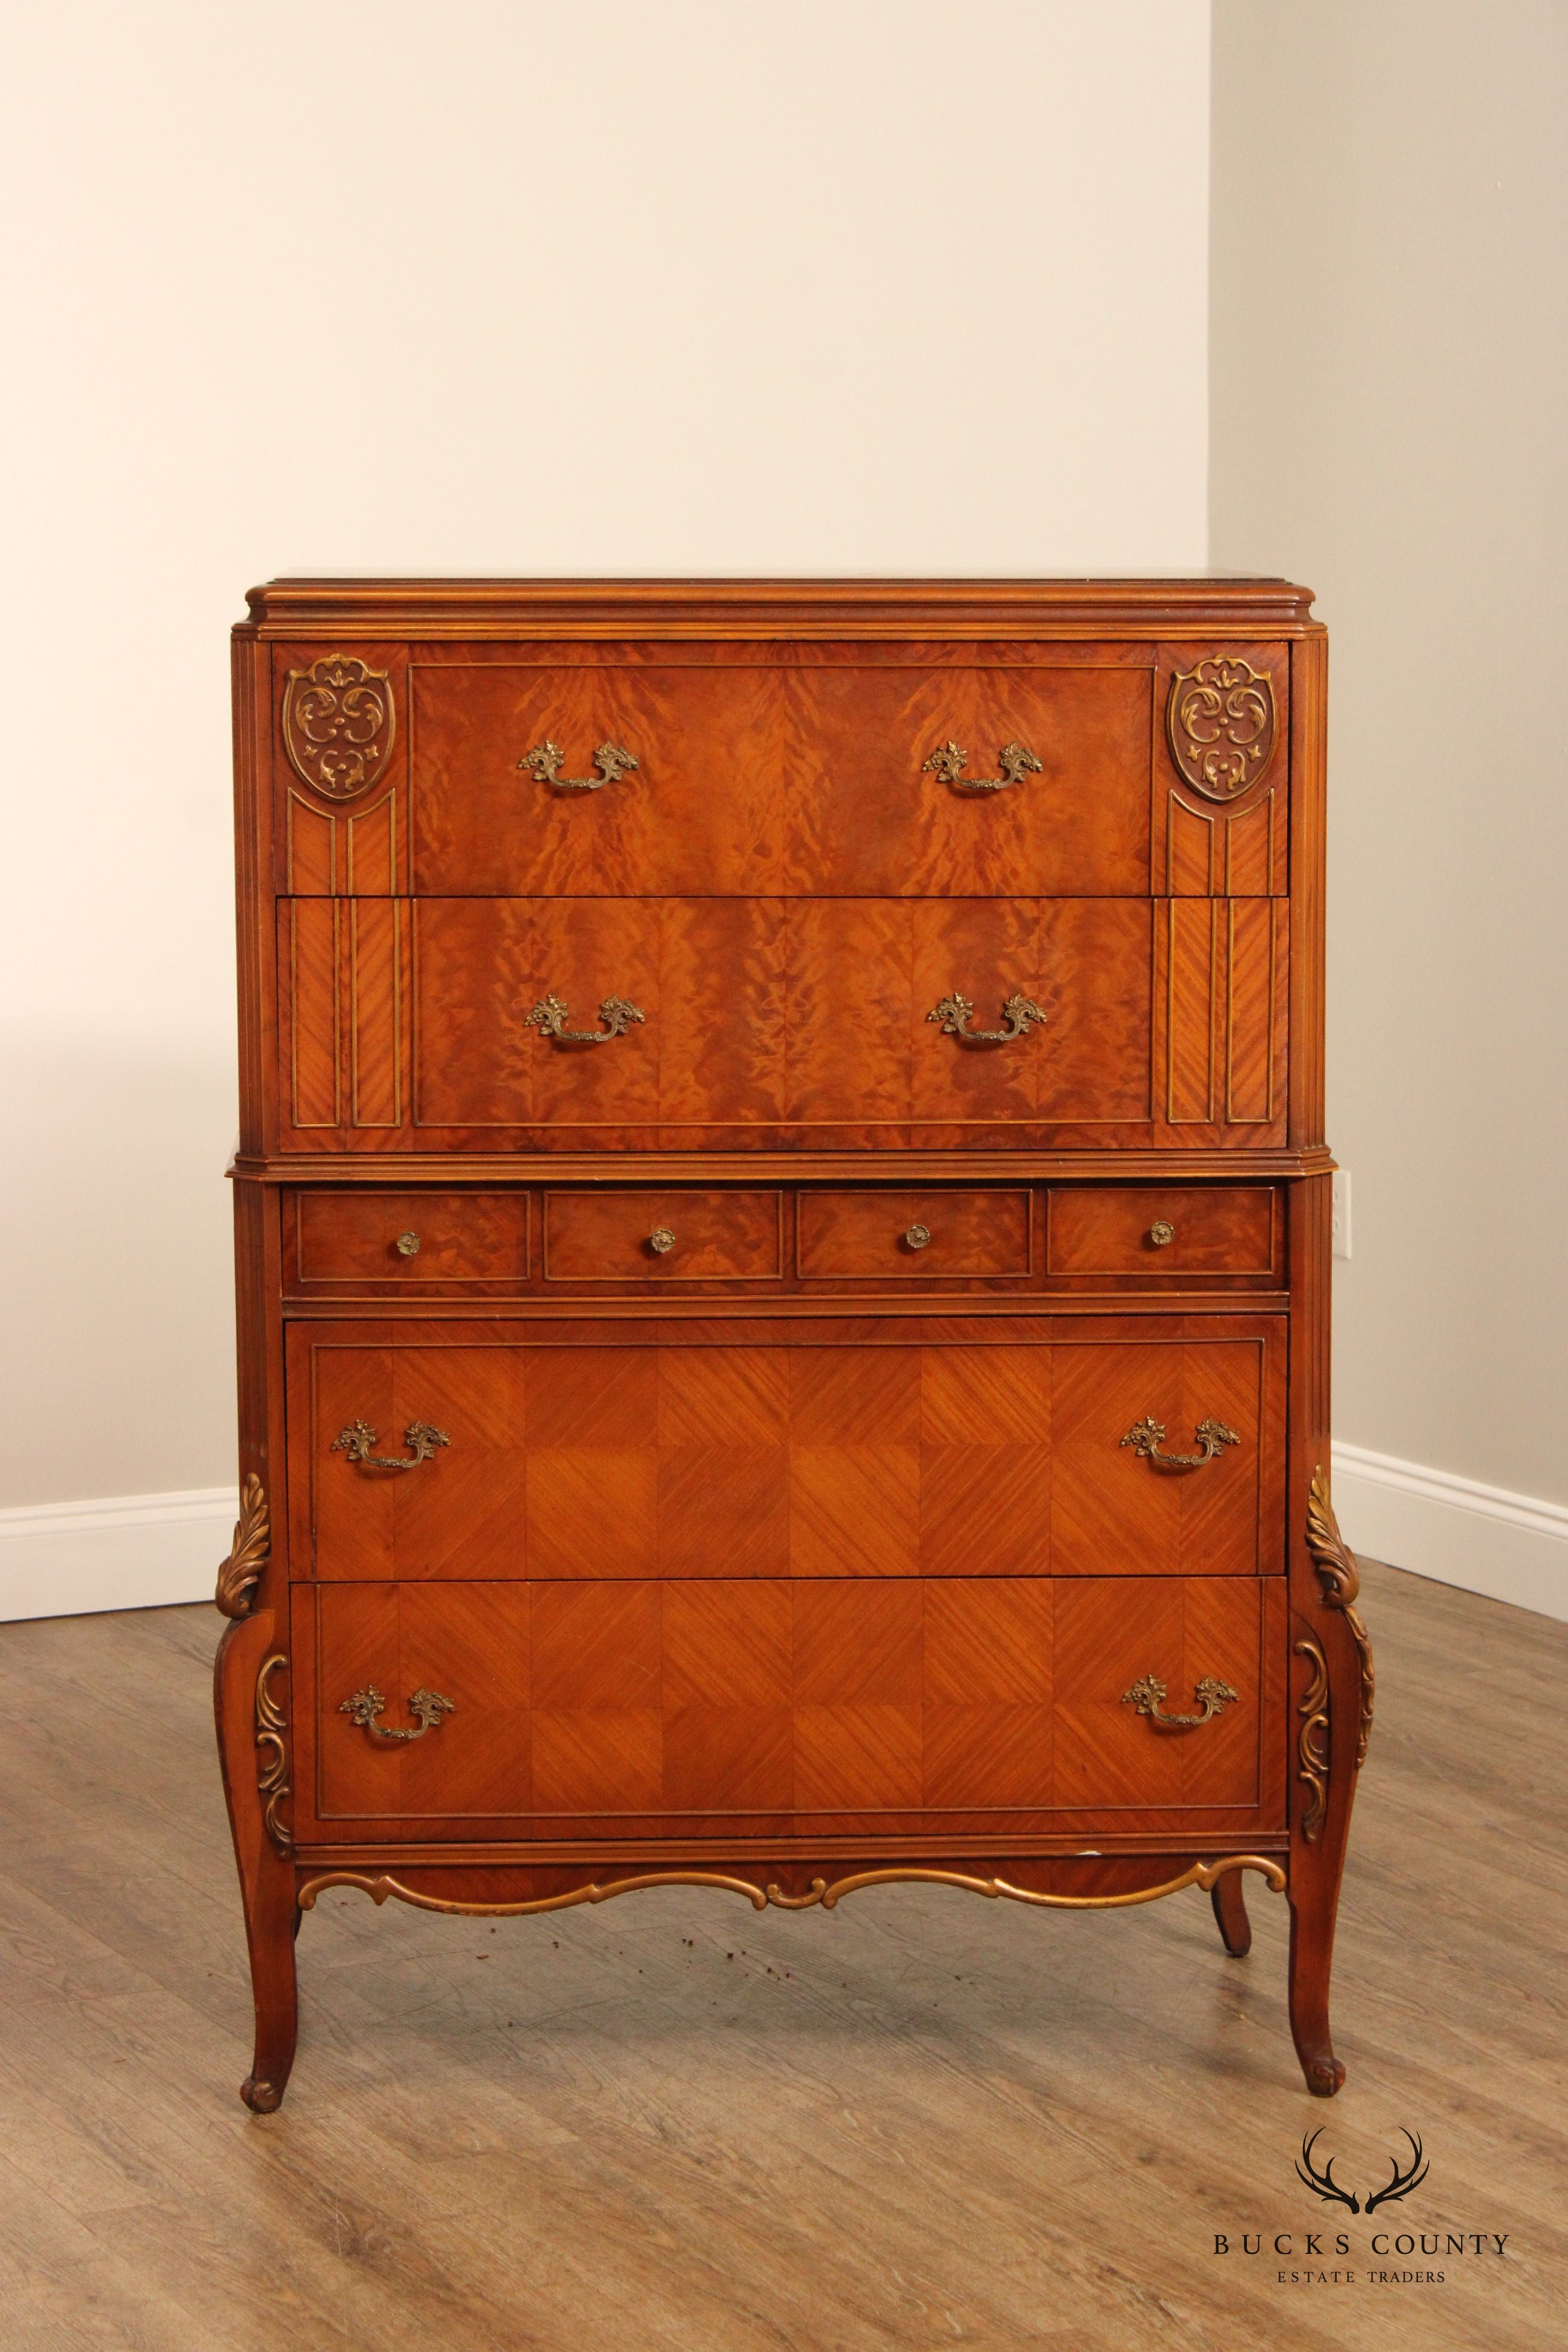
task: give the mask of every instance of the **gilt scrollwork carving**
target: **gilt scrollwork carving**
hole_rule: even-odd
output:
[[[377,781],[386,769],[395,734],[395,707],[388,672],[374,669],[357,656],[335,655],[321,658],[308,669],[289,671],[283,698],[282,731],[288,755],[299,776],[316,792],[337,802],[355,797]]]
[[[1298,1708],[1302,1720],[1298,1740],[1299,1779],[1309,1791],[1300,1814],[1301,1835],[1308,1843],[1317,1841],[1325,1816],[1330,1755],[1329,1684],[1325,1656],[1317,1640],[1308,1634],[1295,1643],[1294,1653],[1309,1660],[1312,1675]]]
[[[1105,1895],[1076,1895],[1023,1888],[1001,1877],[983,1878],[964,1873],[895,1865],[859,1872],[831,1881],[816,1876],[803,1895],[788,1895],[774,1882],[763,1885],[729,1874],[679,1870],[645,1873],[603,1884],[596,1882],[559,1894],[512,1902],[465,1902],[431,1895],[384,1874],[374,1876],[350,1870],[326,1872],[307,1881],[299,1890],[299,1908],[310,1910],[321,1894],[338,1885],[363,1891],[378,1907],[393,1898],[435,1913],[483,1916],[521,1916],[600,1903],[634,1891],[677,1885],[709,1888],[740,1895],[760,1911],[771,1906],[788,1911],[831,1910],[848,1895],[873,1886],[900,1884],[946,1885],[990,1899],[1005,1899],[1042,1907],[1092,1910],[1136,1906],[1195,1886],[1207,1893],[1228,1873],[1244,1870],[1259,1872],[1273,1893],[1283,1893],[1288,1884],[1284,1868],[1268,1857],[1242,1853],[1194,1864],[1179,1874],[1153,1886]]]
[[[240,1517],[235,1528],[231,1551],[219,1567],[215,1599],[216,1607],[226,1616],[236,1620],[247,1616],[253,1605],[254,1591],[266,1566],[269,1552],[269,1513],[265,1491],[258,1476],[252,1472],[244,1478],[240,1492]]]
[[[263,1802],[263,1820],[268,1837],[279,1853],[286,1856],[292,1851],[292,1834],[282,1818],[281,1808],[289,1792],[286,1737],[287,1717],[270,1685],[277,1669],[287,1667],[288,1660],[283,1653],[269,1654],[259,1670],[255,1693],[255,1742],[258,1752],[258,1789]]]
[[[1275,747],[1277,714],[1272,678],[1238,657],[1215,657],[1200,661],[1194,669],[1173,675],[1166,707],[1167,737],[1173,762],[1185,782],[1206,798],[1222,802],[1233,800],[1264,772]]]
[[[1361,1698],[1355,1766],[1358,1772],[1364,1761],[1373,1717],[1375,1687],[1373,1658],[1368,1634],[1356,1605],[1360,1590],[1359,1568],[1354,1556],[1343,1540],[1331,1503],[1329,1475],[1322,1465],[1316,1465],[1310,1484],[1305,1538],[1322,1586],[1325,1605],[1341,1611],[1354,1640],[1360,1661]]]

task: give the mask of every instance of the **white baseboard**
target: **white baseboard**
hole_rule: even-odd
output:
[[[235,1489],[216,1488],[0,1509],[0,1621],[209,1601],[238,1510]],[[1346,1541],[1367,1556],[1464,1589],[1562,1619],[1568,1619],[1568,1506],[1531,1498],[1346,1444],[1333,1447],[1333,1495]]]
[[[237,1495],[234,1488],[212,1488],[0,1509],[0,1622],[212,1600],[218,1564],[227,1552],[237,1513]]]
[[[1338,1442],[1332,1448],[1332,1492],[1341,1528],[1352,1549],[1366,1556],[1460,1588],[1560,1619],[1568,1619],[1568,1506],[1544,1501]]]

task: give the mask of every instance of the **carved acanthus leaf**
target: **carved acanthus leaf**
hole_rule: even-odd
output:
[[[1306,1541],[1322,1584],[1325,1605],[1341,1610],[1357,1646],[1361,1670],[1361,1707],[1356,1758],[1357,1771],[1364,1761],[1374,1709],[1374,1666],[1368,1633],[1355,1605],[1360,1591],[1359,1569],[1353,1554],[1344,1543],[1331,1506],[1328,1473],[1321,1464],[1315,1467],[1310,1486],[1306,1527]]]
[[[255,1588],[266,1566],[269,1550],[269,1517],[265,1491],[258,1475],[250,1472],[243,1482],[240,1497],[240,1517],[235,1529],[231,1551],[219,1569],[215,1601],[219,1612],[232,1619],[240,1619],[250,1613]]]

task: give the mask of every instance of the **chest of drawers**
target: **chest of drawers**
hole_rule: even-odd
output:
[[[218,1728],[257,1993],[252,2107],[279,2105],[295,2051],[295,1930],[328,1885],[446,1911],[524,1915],[668,1884],[805,1912],[874,1883],[930,1882],[1068,1911],[1207,1890],[1228,1951],[1246,1952],[1245,1871],[1289,1902],[1291,2021],[1310,2088],[1338,2088],[1326,2004],[1338,1879],[1372,1699],[1371,1656],[1327,1493],[1329,1191],[1321,1115],[1324,634],[1286,583],[557,583],[280,581],[256,592],[234,636],[242,1112],[236,1165],[242,1517],[219,1580]]]

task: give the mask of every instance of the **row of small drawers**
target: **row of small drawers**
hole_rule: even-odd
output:
[[[924,1282],[1045,1276],[1280,1279],[1283,1217],[1274,1187],[1030,1187],[821,1190],[651,1188],[545,1191],[540,1198],[540,1273],[545,1282],[666,1283],[897,1280]],[[528,1191],[363,1190],[300,1190],[286,1205],[285,1286],[302,1297],[350,1284],[403,1290],[474,1283],[516,1287],[531,1280],[531,1196]]]

